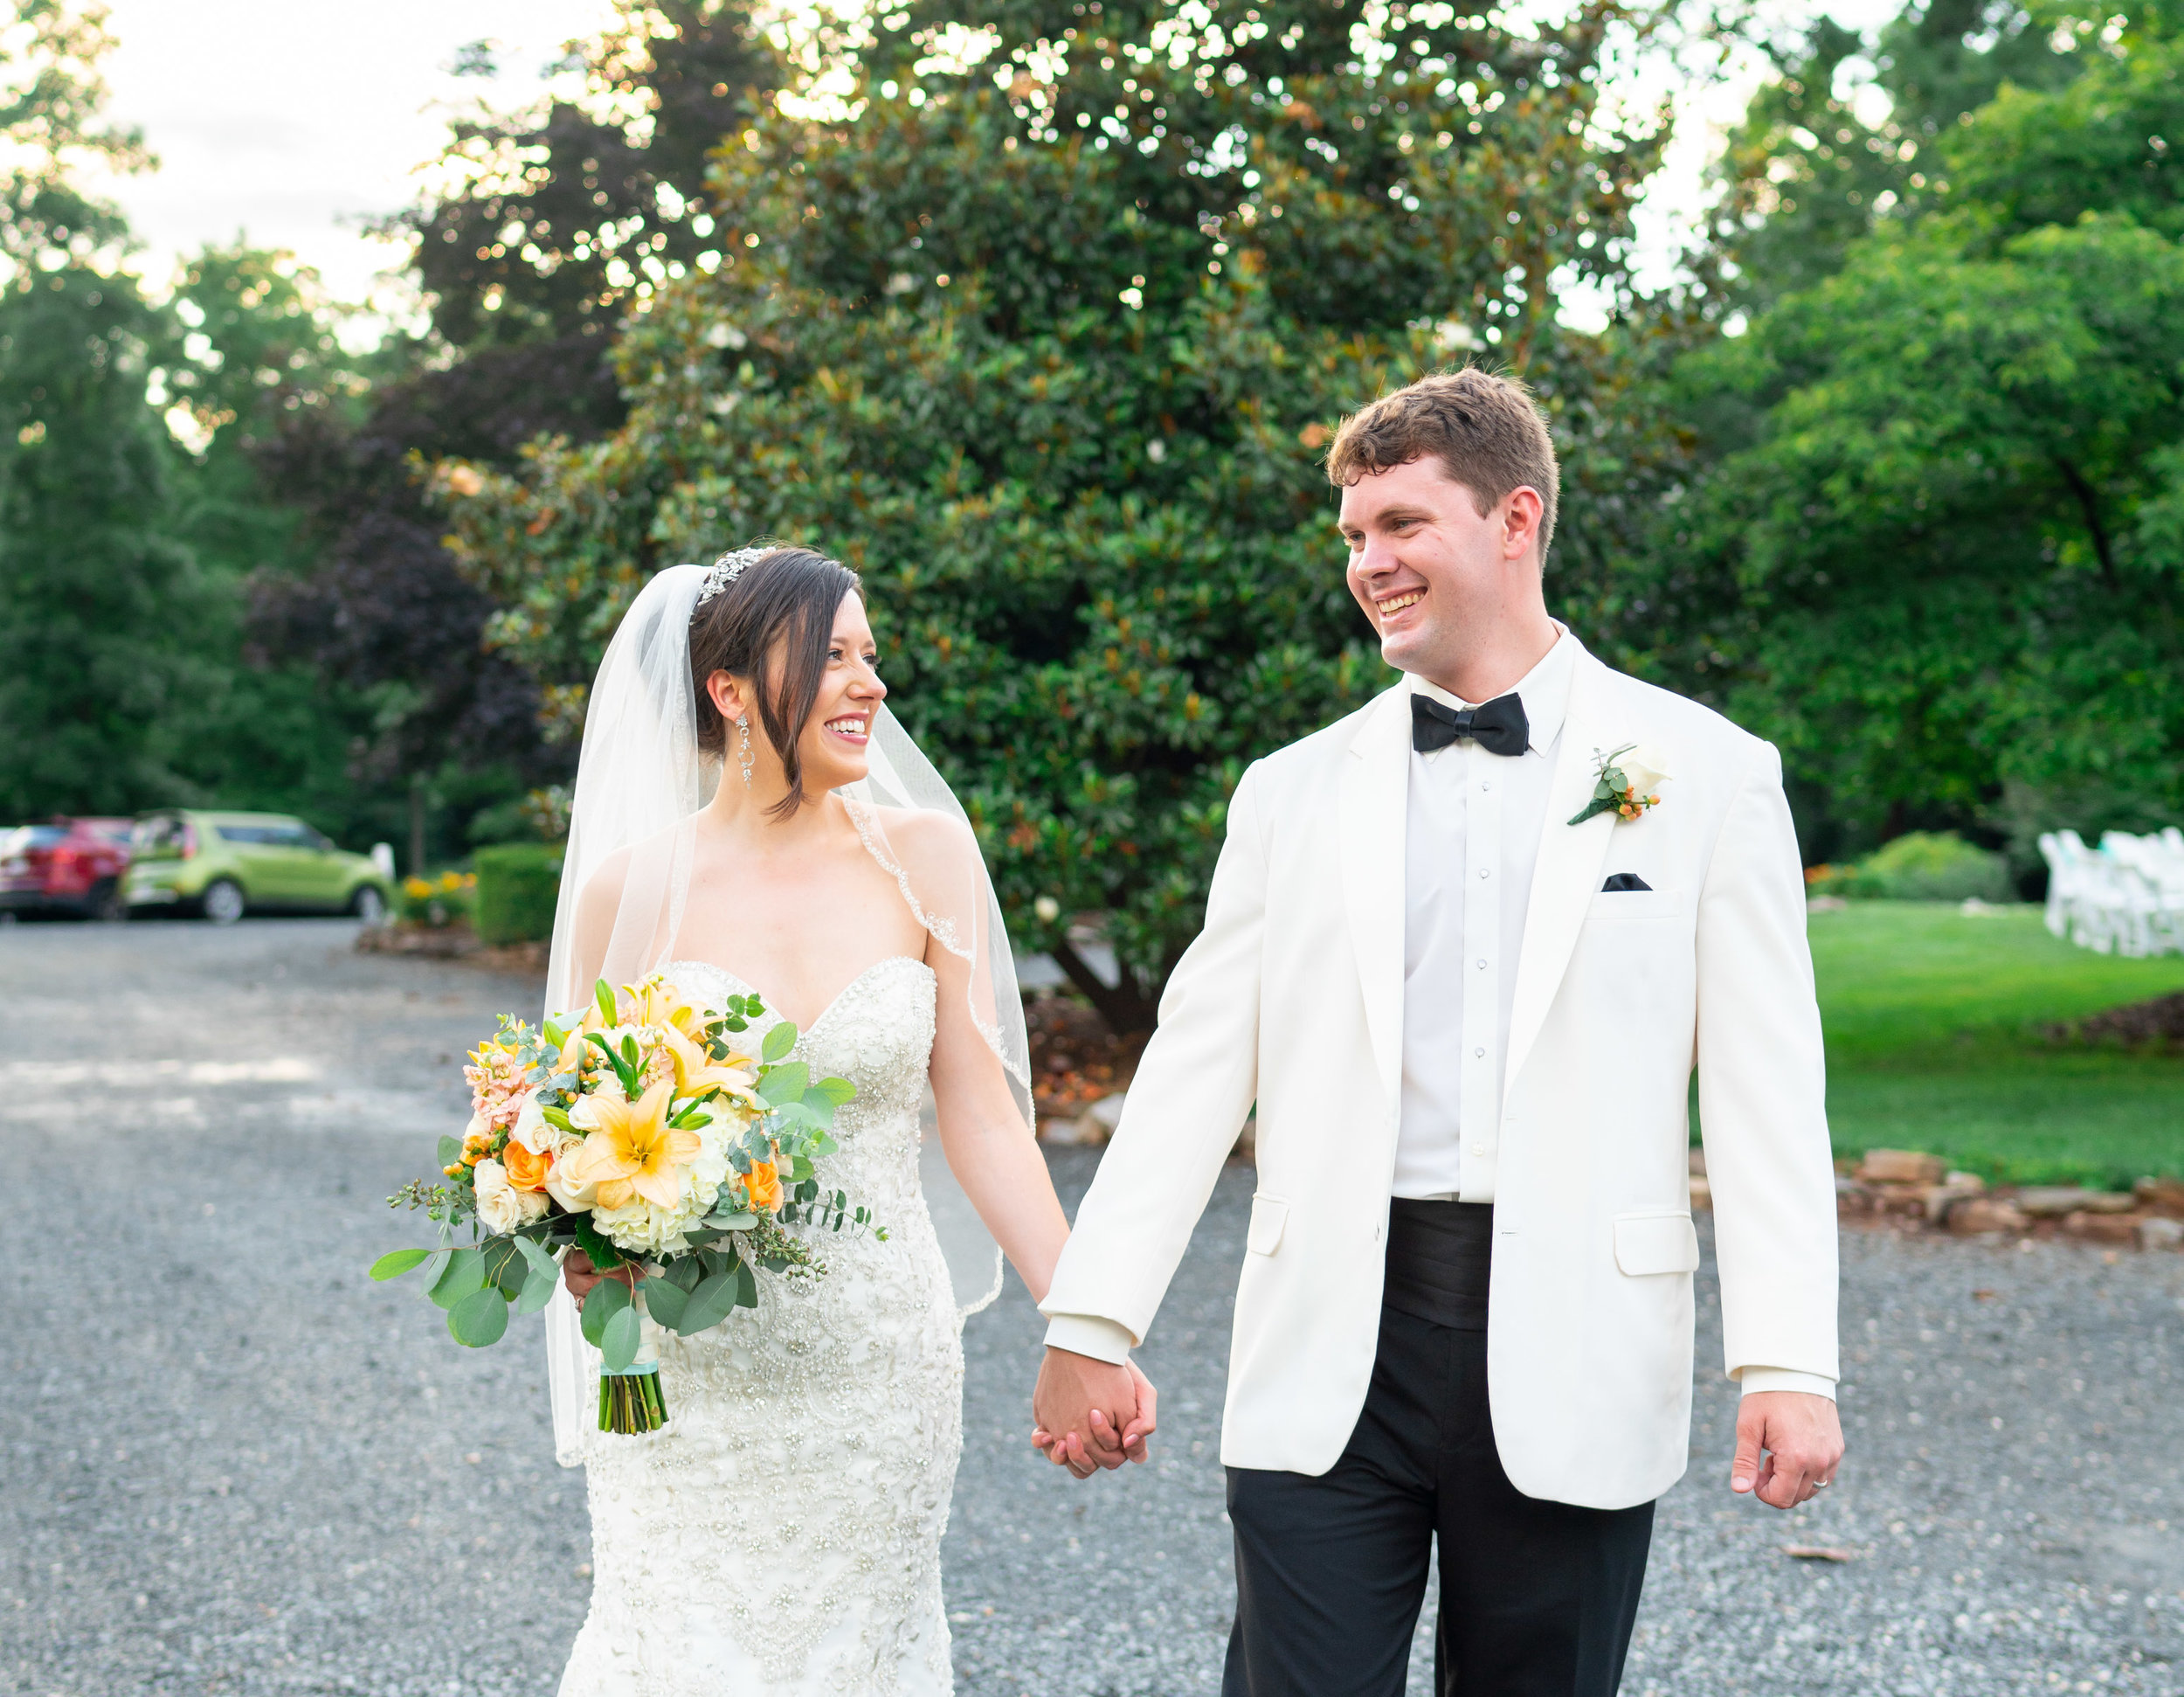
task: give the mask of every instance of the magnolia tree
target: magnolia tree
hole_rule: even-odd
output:
[[[821,102],[775,101],[720,149],[698,250],[626,324],[619,350],[628,421],[597,443],[536,443],[515,474],[444,465],[439,481],[463,567],[502,606],[489,638],[548,681],[571,723],[605,638],[650,571],[765,537],[818,545],[862,572],[897,708],[971,809],[1019,943],[1048,951],[1119,1029],[1144,1028],[1165,977],[1197,929],[1232,790],[1248,761],[1353,709],[1391,680],[1347,592],[1321,457],[1332,422],[1382,389],[1473,354],[1522,371],[1547,398],[1580,474],[1555,578],[1566,604],[1583,599],[1655,449],[1600,426],[1648,338],[1618,357],[1556,326],[1557,296],[1581,285],[1622,302],[1631,197],[1656,158],[1659,125],[1610,113],[1594,82],[1608,42],[1641,26],[1600,0],[1531,35],[1446,5],[1032,3],[881,10],[868,40],[820,45]],[[1072,924],[1099,922],[1124,967],[1110,987],[1079,958]]]

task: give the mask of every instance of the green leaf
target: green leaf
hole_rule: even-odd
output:
[[[689,1293],[665,1278],[647,1278],[640,1285],[647,1311],[657,1322],[671,1329],[680,1329],[677,1324],[685,1309]]]
[[[797,1029],[788,1022],[783,1020],[769,1030],[762,1044],[762,1058],[768,1063],[778,1063],[787,1056],[794,1047],[798,1036]]]
[[[434,1251],[419,1249],[404,1249],[390,1252],[378,1258],[369,1270],[369,1277],[375,1281],[384,1282],[401,1276],[411,1271],[430,1258]]]
[[[515,1304],[517,1313],[526,1315],[540,1312],[551,1299],[555,1291],[561,1281],[557,1271],[550,1271],[542,1275],[534,1266]]]
[[[685,1335],[691,1335],[721,1323],[738,1305],[739,1273],[748,1269],[720,1273],[705,1279],[689,1297],[675,1329]]]
[[[461,1155],[463,1146],[462,1139],[443,1134],[438,1141],[439,1165],[443,1168],[456,1163]]]
[[[473,1245],[455,1250],[429,1292],[430,1299],[445,1310],[451,1310],[461,1300],[484,1287],[486,1281],[485,1260],[480,1249]]]
[[[603,1279],[584,1297],[580,1317],[581,1331],[587,1340],[598,1348],[605,1326],[614,1315],[629,1309],[632,1297],[626,1288],[619,1280]]]
[[[573,1229],[577,1246],[584,1251],[595,1268],[604,1271],[621,1266],[627,1258],[621,1250],[591,1224],[589,1214],[572,1216]]]
[[[758,1093],[762,1099],[771,1105],[784,1105],[800,1102],[809,1084],[809,1070],[806,1063],[799,1062],[772,1066],[762,1076],[758,1086]]]
[[[558,1277],[558,1267],[551,1253],[536,1240],[525,1236],[517,1236],[512,1240],[535,1275],[543,1274],[549,1278]]]
[[[750,1229],[758,1223],[758,1216],[755,1212],[714,1214],[707,1219],[707,1224],[726,1230],[733,1231]]]
[[[615,996],[612,988],[604,978],[596,981],[595,999],[604,1021],[610,1025],[619,1023],[619,1018]]]
[[[488,1283],[498,1289],[511,1301],[520,1293],[530,1274],[529,1264],[517,1246],[519,1240],[504,1237],[489,1239],[481,1246]]]
[[[471,1347],[481,1347],[498,1341],[507,1330],[508,1304],[499,1290],[488,1287],[472,1292],[450,1310],[447,1326],[458,1342]]]
[[[757,1289],[755,1271],[748,1263],[740,1263],[735,1274],[738,1285],[736,1301],[737,1306],[755,1308],[757,1304]]]
[[[836,1106],[845,1105],[856,1097],[856,1088],[849,1080],[837,1077],[830,1077],[819,1081],[814,1088]]]
[[[606,1322],[598,1345],[607,1368],[619,1371],[630,1366],[634,1360],[641,1337],[640,1321],[634,1309],[626,1306],[615,1313]]]

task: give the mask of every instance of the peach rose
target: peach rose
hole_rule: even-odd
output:
[[[750,1206],[771,1213],[778,1212],[784,1202],[784,1194],[775,1164],[764,1161],[753,1161],[750,1172],[743,1179]]]
[[[512,1138],[500,1154],[511,1187],[520,1191],[536,1192],[543,1191],[547,1176],[553,1164],[551,1154],[535,1153]]]

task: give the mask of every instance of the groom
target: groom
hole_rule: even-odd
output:
[[[1353,592],[1403,682],[1351,717],[1253,765],[1234,794],[1203,932],[1174,971],[1123,1115],[1041,1307],[1051,1321],[1034,1412],[1077,1465],[1117,1459],[1108,1417],[1135,1404],[1122,1362],[1144,1336],[1246,1114],[1256,1102],[1258,1177],[1237,1301],[1223,1439],[1239,1592],[1224,1697],[1397,1697],[1437,1537],[1440,1542],[1439,1690],[1471,1697],[1607,1697],[1620,1682],[1659,1497],[1686,1469],[1698,1242],[1689,1211],[1687,1095],[1694,1063],[1712,1191],[1727,1371],[1743,1390],[1731,1486],[1786,1509],[1828,1485],[1842,1449],[1835,1412],[1835,1209],[1800,861],[1774,749],[1704,707],[1608,669],[1545,613],[1541,578],[1555,520],[1559,473],[1541,413],[1518,383],[1471,368],[1421,380],[1350,418],[1329,452]],[[1604,800],[1604,765],[1627,781]]]

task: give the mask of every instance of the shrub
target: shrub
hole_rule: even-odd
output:
[[[480,940],[493,945],[551,938],[563,862],[562,849],[542,844],[508,844],[479,848],[474,856],[477,886],[473,921]]]
[[[402,881],[397,894],[397,916],[404,922],[437,929],[472,918],[477,880],[474,876],[450,869],[431,879],[413,876]]]
[[[2004,855],[1980,848],[1952,834],[1910,833],[1896,838],[1858,863],[1853,893],[1874,895],[1892,899],[1956,901],[1974,897],[1999,904],[2015,899]]]

